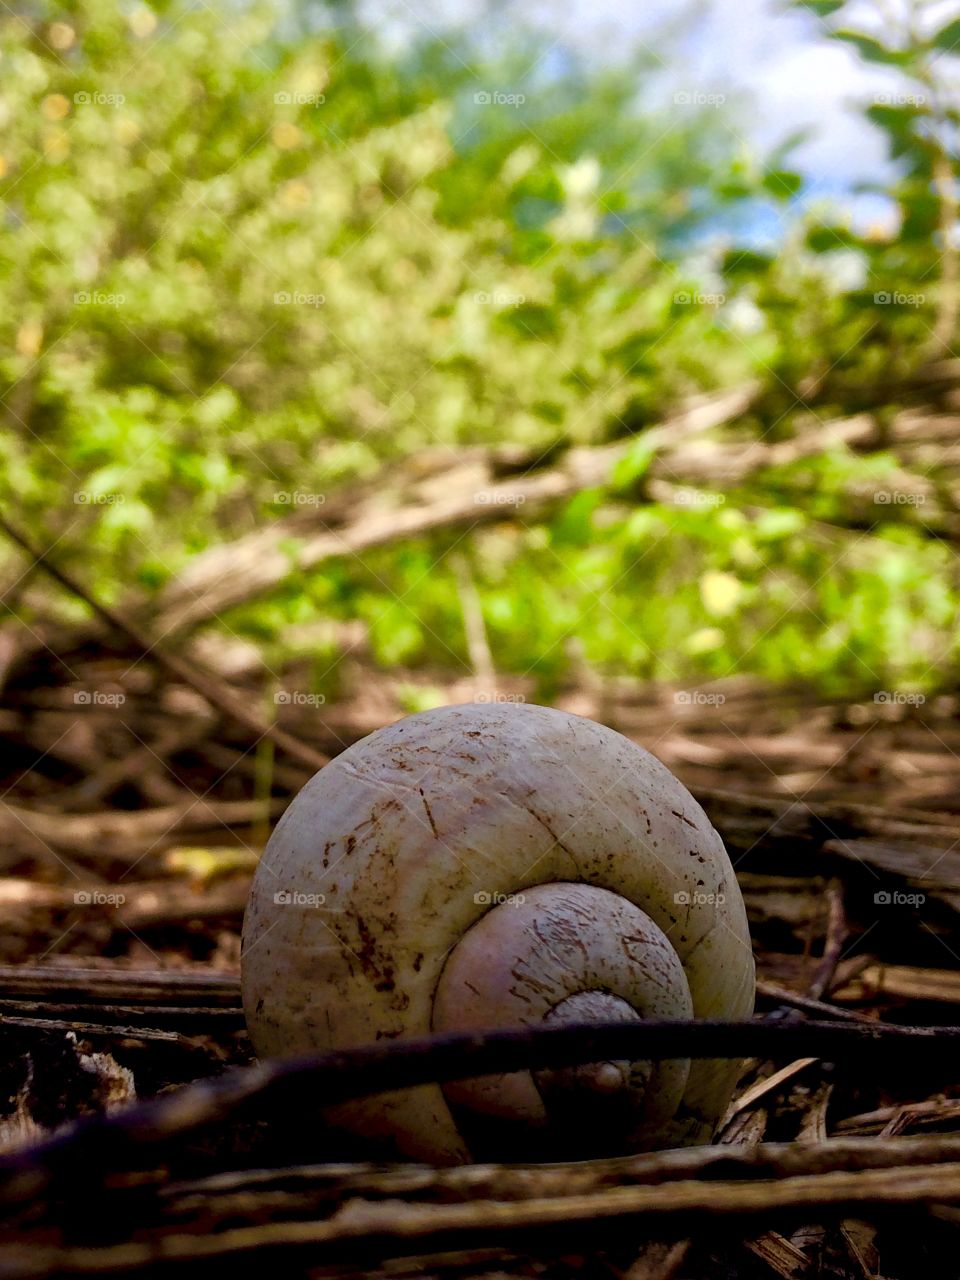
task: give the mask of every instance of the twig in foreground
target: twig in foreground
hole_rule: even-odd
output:
[[[860,1069],[913,1062],[921,1046],[926,1061],[956,1062],[960,1056],[960,1027],[905,1027],[879,1024],[682,1021],[607,1023],[502,1030],[484,1034],[431,1036],[384,1042],[338,1053],[271,1061],[231,1072],[215,1080],[194,1083],[170,1095],[105,1116],[79,1121],[43,1142],[0,1159],[0,1202],[20,1202],[36,1194],[54,1178],[81,1170],[88,1180],[99,1170],[126,1168],[158,1158],[175,1138],[257,1107],[256,1114],[290,1115],[295,1109],[315,1108],[320,1097],[326,1106],[380,1092],[486,1074],[628,1058],[816,1057],[857,1063]]]

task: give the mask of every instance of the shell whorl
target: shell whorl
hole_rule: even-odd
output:
[[[441,1032],[593,1020],[687,1019],[693,1016],[693,1003],[682,965],[664,932],[633,903],[606,889],[580,883],[560,882],[536,885],[486,913],[453,948],[441,974],[434,1001],[433,1028]],[[444,1086],[450,1104],[474,1115],[461,1115],[461,1127],[469,1127],[474,1117],[493,1118],[523,1128],[516,1145],[531,1141],[527,1130],[553,1130],[569,1154],[645,1147],[681,1103],[690,1070],[688,1060],[655,1062],[605,1062],[568,1070],[491,1076]],[[477,1124],[471,1148],[508,1143],[510,1136],[505,1123],[491,1139],[486,1124]]]
[[[684,975],[694,1016],[742,1018],[752,1011],[754,971],[744,907],[723,845],[702,810],[678,780],[656,758],[611,729],[566,713],[533,705],[469,704],[409,716],[353,745],[318,773],[295,798],[273,833],[256,876],[244,928],[243,999],[254,1047],[260,1057],[341,1048],[453,1026],[463,1014],[442,993],[471,947],[490,928],[521,928],[542,894],[579,890],[606,893],[646,919],[664,936]],[[337,1110],[343,1125],[388,1140],[397,1152],[439,1162],[467,1161],[475,1152],[459,1121],[467,1105],[436,1084],[381,1096]],[[737,1064],[693,1061],[679,1105],[650,1143],[666,1146],[707,1139],[730,1094]],[[536,1015],[554,1020],[577,1012],[565,999],[607,996],[625,1002],[614,1016],[646,1016],[624,957],[623,988],[599,979],[592,959],[568,989],[553,979],[554,1004]],[[567,1075],[541,1073],[526,1082],[547,1114],[588,1089]],[[644,1069],[633,1063],[634,1083],[641,1086]],[[526,897],[523,907],[510,904],[509,895]],[[636,921],[622,922],[628,936]]]

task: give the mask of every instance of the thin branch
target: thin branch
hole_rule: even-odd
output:
[[[149,657],[177,679],[193,688],[213,706],[247,729],[256,741],[265,736],[287,754],[317,771],[328,759],[300,740],[264,720],[232,689],[213,674],[167,650],[138,625],[113,608],[102,603],[70,573],[54,563],[46,552],[35,546],[28,536],[0,514],[0,530],[50,576],[72,594],[84,601],[94,614],[111,629],[127,637],[144,657]]]
[[[713,1058],[748,1057],[794,1059],[803,1056],[855,1062],[862,1071],[915,1062],[919,1050],[926,1061],[948,1065],[960,1062],[960,1027],[906,1027],[882,1024],[679,1021],[532,1027],[472,1035],[440,1035],[389,1041],[338,1053],[271,1061],[188,1086],[173,1094],[111,1115],[81,1120],[34,1147],[0,1158],[0,1203],[31,1198],[47,1180],[82,1169],[88,1178],[99,1170],[128,1167],[131,1160],[154,1159],[173,1139],[240,1113],[288,1115],[315,1107],[320,1097],[327,1106],[381,1092],[480,1075],[618,1059]]]

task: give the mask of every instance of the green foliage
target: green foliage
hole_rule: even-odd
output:
[[[653,455],[643,430],[686,395],[760,378],[768,388],[749,427],[770,442],[810,427],[798,409],[814,382],[818,417],[886,404],[889,387],[918,363],[938,314],[941,143],[932,102],[864,107],[900,164],[898,230],[864,234],[812,210],[794,214],[805,192],[787,145],[766,159],[735,150],[720,111],[685,106],[668,121],[635,108],[638,62],[622,73],[543,75],[525,44],[493,64],[474,47],[436,40],[390,57],[351,31],[317,33],[261,2],[221,12],[177,0],[128,10],[102,0],[40,1],[26,14],[0,13],[3,231],[0,235],[0,503],[108,601],[151,596],[198,551],[289,516],[321,512],[327,497],[421,450],[508,442],[539,450],[635,437],[607,487],[578,495],[549,522],[503,521],[470,537],[471,566],[498,668],[536,674],[549,693],[577,654],[603,670],[669,678],[753,668],[771,676],[871,682],[898,673],[937,677],[957,597],[952,561],[891,508],[869,545],[825,537],[816,522],[839,517],[851,485],[881,482],[892,461],[839,454],[763,479],[724,503],[636,507]],[[468,662],[457,582],[444,557],[457,534],[401,544],[292,577],[269,598],[234,610],[223,624],[254,639],[281,662],[289,629],[321,619],[363,619],[380,663],[458,669]],[[839,26],[833,34],[869,60],[904,69],[930,91],[930,55],[957,42],[951,22],[924,48]],[[730,216],[774,204],[790,227],[781,244],[761,252],[732,235],[710,259],[703,236]],[[338,660],[333,645],[314,650],[319,682]],[[828,20],[844,6],[820,1],[798,6]],[[15,582],[23,567],[2,552],[0,581]],[[30,621],[33,596],[9,605]]]

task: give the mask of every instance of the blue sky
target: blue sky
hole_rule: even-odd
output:
[[[652,111],[671,105],[676,92],[713,92],[727,96],[721,119],[747,147],[763,152],[799,129],[810,129],[811,136],[795,153],[794,162],[807,178],[807,201],[828,200],[846,210],[857,224],[882,223],[892,215],[883,198],[849,194],[857,182],[889,180],[893,172],[887,159],[884,138],[862,115],[862,106],[905,89],[899,75],[880,66],[865,64],[854,51],[824,37],[815,17],[789,8],[784,0],[525,0],[491,6],[489,0],[368,0],[364,8],[382,33],[386,30],[402,41],[406,32],[424,26],[441,33],[445,27],[467,25],[475,32],[489,19],[491,7],[541,30],[554,47],[570,46],[595,61],[614,62],[640,45],[656,55],[663,69],[645,88],[642,93]],[[898,18],[910,0],[852,0],[843,14],[843,25],[877,31],[881,12]],[[931,0],[922,6],[922,21],[934,28],[960,13],[960,0]]]

